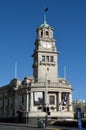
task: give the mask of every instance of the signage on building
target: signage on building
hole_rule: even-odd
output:
[[[81,113],[81,108],[77,108],[78,120],[78,130],[82,130],[82,126]]]

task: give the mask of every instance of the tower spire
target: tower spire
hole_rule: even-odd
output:
[[[47,24],[46,17],[46,13],[48,10],[48,8],[45,8],[44,11],[44,25]]]

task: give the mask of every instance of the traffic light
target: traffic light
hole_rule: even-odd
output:
[[[49,112],[49,107],[43,107],[43,111],[45,112]]]
[[[43,111],[47,113],[49,116],[50,114],[49,107],[43,107]]]
[[[49,115],[50,115],[50,111],[46,113],[48,114]]]

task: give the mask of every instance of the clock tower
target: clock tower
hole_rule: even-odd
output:
[[[54,29],[48,24],[47,23],[45,19],[44,18],[44,23],[39,26],[36,31],[37,35],[37,37],[35,41],[35,47],[34,52],[32,56],[33,56],[33,74],[35,82],[45,82],[46,76],[47,75],[49,83],[50,82],[57,82],[58,74],[58,52],[56,48],[56,40],[55,40],[53,35]]]

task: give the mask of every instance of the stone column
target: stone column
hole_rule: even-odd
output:
[[[29,110],[29,94],[27,89],[26,91],[26,111],[28,114]]]
[[[26,91],[26,123],[28,124],[29,119],[28,121],[29,117],[29,106],[30,108],[29,103],[29,93],[27,89]]]
[[[61,111],[62,109],[62,105],[61,96],[61,92],[59,92],[58,95],[58,110]]]
[[[30,111],[33,111],[33,92],[31,92],[30,95]]]
[[[69,93],[69,111],[72,111],[72,93]]]

